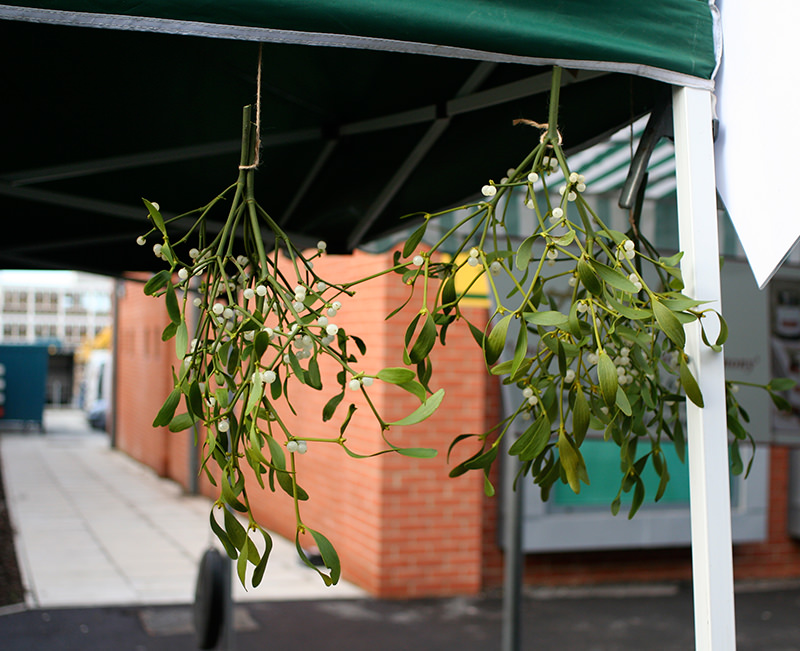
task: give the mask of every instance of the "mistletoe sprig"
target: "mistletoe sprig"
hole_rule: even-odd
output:
[[[509,447],[509,453],[521,460],[520,476],[530,475],[546,499],[554,483],[562,480],[577,494],[590,478],[580,447],[590,431],[619,446],[621,481],[611,512],[618,513],[624,493],[633,492],[629,517],[634,515],[645,499],[644,469],[649,462],[660,479],[654,500],[662,498],[670,477],[664,450],[665,440],[674,443],[679,459],[684,460],[685,444],[680,405],[687,399],[702,408],[704,401],[685,348],[684,324],[699,321],[704,344],[719,352],[729,333],[724,319],[700,300],[685,295],[679,264],[682,253],[663,258],[635,227],[626,234],[609,228],[584,200],[585,177],[569,168],[557,129],[560,68],[553,73],[549,118],[537,147],[499,182],[491,181],[482,187],[483,200],[457,209],[467,214],[427,250],[417,251],[433,214],[425,214],[423,223],[410,237],[394,262],[411,257],[416,270],[398,271],[411,286],[422,285],[422,306],[406,331],[406,362],[416,364],[419,382],[426,384],[432,375],[429,353],[454,321],[465,320],[483,353],[488,372],[519,388],[520,401],[514,412],[487,432],[457,436],[450,449],[467,439],[478,439],[481,449],[454,467],[451,476],[482,469],[488,494],[494,491],[488,476],[505,436],[522,431]],[[468,322],[460,307],[479,279],[486,278],[496,308],[485,330]],[[738,444],[743,441],[755,442],[744,425],[749,419],[728,384],[728,428],[732,436],[732,471],[744,471]],[[536,229],[516,247],[505,229],[506,212],[521,191],[524,205],[534,213]],[[473,268],[472,280],[459,292],[455,277],[467,268]],[[717,336],[712,342],[705,329],[710,316],[716,321]],[[448,261],[435,254],[442,250],[456,252]],[[778,386],[765,386],[774,400]],[[500,284],[513,286],[512,292],[501,293]],[[562,296],[568,298],[565,308],[558,304]],[[562,179],[556,194],[553,180]]]
[[[396,447],[386,436],[391,427],[416,424],[428,418],[442,403],[444,390],[432,391],[432,351],[456,321],[465,321],[482,352],[488,371],[519,390],[517,409],[487,432],[462,434],[451,443],[450,454],[461,441],[477,439],[480,449],[451,469],[452,477],[474,470],[484,472],[486,492],[494,493],[488,476],[504,438],[513,436],[508,452],[522,460],[519,478],[530,475],[546,498],[556,481],[565,482],[577,493],[590,477],[580,449],[587,436],[603,437],[619,447],[621,482],[611,510],[618,513],[623,495],[632,492],[631,518],[646,498],[643,472],[650,463],[660,479],[655,498],[661,499],[670,478],[663,446],[670,441],[683,461],[685,446],[680,406],[688,399],[702,408],[703,398],[685,348],[684,324],[698,321],[706,345],[720,351],[728,330],[721,316],[684,292],[678,254],[663,258],[634,226],[627,234],[608,228],[584,199],[585,178],[568,166],[557,129],[560,69],[554,69],[549,117],[538,146],[500,181],[484,184],[481,200],[465,207],[467,215],[428,248],[420,248],[430,220],[444,213],[428,213],[395,256],[391,267],[369,277],[341,284],[323,277],[313,266],[328,248],[323,241],[310,254],[300,250],[255,198],[254,179],[258,138],[247,106],[243,115],[242,153],[237,180],[203,207],[166,220],[157,204],[144,200],[153,227],[138,243],[155,237],[154,252],[166,265],[145,284],[144,293],[163,298],[169,320],[161,338],[174,341],[178,364],[173,370],[173,388],[152,423],[176,431],[195,428],[204,450],[203,470],[220,491],[210,515],[210,525],[233,560],[243,585],[252,566],[252,585],[262,580],[273,541],[253,516],[246,476],[253,475],[260,488],[285,491],[293,500],[298,554],[328,585],[338,582],[342,567],[330,540],[304,523],[300,505],[310,496],[299,484],[297,460],[311,442],[338,445],[354,459],[390,453],[424,458],[435,455],[434,449]],[[336,325],[336,315],[354,299],[358,284],[387,273],[397,273],[410,288],[408,300],[388,316],[393,318],[416,297],[422,304],[405,331],[402,366],[383,368],[372,376],[358,367],[367,350],[363,340]],[[338,437],[320,438],[296,430],[287,416],[297,384],[321,392],[331,384],[324,368],[334,367],[334,391],[322,410],[321,421],[340,420]],[[358,406],[344,399],[349,392],[358,393],[382,431],[384,448],[364,454],[349,449],[345,433]],[[386,422],[369,396],[374,381],[389,383],[416,396],[420,405],[400,421]],[[748,416],[728,382],[727,414],[733,472],[745,472],[738,445],[753,440],[747,430]],[[496,308],[486,328],[470,323],[461,307],[482,277],[486,279]],[[510,205],[521,194],[537,225],[521,243],[513,243],[504,226]],[[313,537],[325,569],[315,567],[300,544],[303,534]],[[779,407],[788,381],[777,379],[764,387]],[[704,325],[714,319],[717,336],[711,341]]]
[[[248,568],[252,564],[252,586],[261,582],[272,545],[270,534],[253,517],[243,465],[249,466],[261,488],[281,489],[293,498],[296,523],[296,546],[302,561],[319,572],[326,584],[335,584],[341,575],[338,555],[326,536],[303,523],[299,505],[309,497],[298,482],[296,455],[307,453],[309,442],[338,444],[350,457],[363,458],[391,452],[422,458],[435,456],[436,450],[394,446],[385,435],[392,426],[414,425],[431,415],[442,401],[444,390],[430,395],[409,368],[387,367],[370,376],[358,368],[359,358],[367,352],[364,341],[335,324],[337,315],[362,280],[340,284],[321,277],[314,269],[314,261],[326,253],[326,244],[321,241],[310,255],[304,255],[255,199],[254,186],[256,137],[250,107],[244,107],[241,165],[237,181],[200,209],[165,220],[157,204],[144,200],[153,228],[138,240],[143,246],[151,236],[158,238],[152,250],[167,266],[146,282],[144,293],[164,298],[169,321],[161,336],[164,341],[174,339],[179,366],[173,370],[174,387],[152,423],[176,432],[200,426],[205,430],[203,470],[220,492],[210,516],[211,527],[232,559],[236,560],[238,576],[244,585]],[[336,391],[323,408],[321,420],[332,420],[348,391],[360,393],[380,427],[386,447],[364,455],[349,448],[344,434],[358,406],[351,402],[342,417],[338,437],[320,439],[292,429],[280,406],[284,405],[296,415],[289,392],[297,383],[318,391],[323,391],[322,358],[334,363]],[[413,413],[396,422],[385,421],[370,398],[369,389],[376,380],[393,384],[417,397],[421,403]],[[310,534],[319,550],[327,573],[312,564],[301,545],[301,535]],[[228,207],[221,229],[211,230],[209,217]],[[191,218],[191,225],[182,236],[173,239],[172,232]],[[222,522],[214,514],[222,509]],[[235,513],[247,519],[244,526]],[[210,469],[217,467],[219,480]]]

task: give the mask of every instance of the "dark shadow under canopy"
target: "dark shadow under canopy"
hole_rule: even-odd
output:
[[[112,275],[162,267],[150,250],[134,243],[148,228],[142,197],[159,203],[166,217],[201,206],[237,178],[242,107],[255,102],[259,45],[248,41],[0,20],[0,41],[5,60],[2,153],[0,160],[0,210],[10,233],[0,246],[0,268],[71,268]],[[259,201],[301,245],[325,239],[331,252],[342,253],[408,224],[398,218],[413,212],[437,210],[470,198],[491,178],[498,180],[538,142],[538,130],[512,124],[517,117],[546,122],[551,67],[375,50],[264,42],[261,112],[262,153],[257,175]],[[621,72],[566,69],[564,73],[559,125],[567,150],[576,150],[625,125],[669,98],[669,84]]]

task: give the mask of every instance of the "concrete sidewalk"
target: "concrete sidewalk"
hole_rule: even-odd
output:
[[[218,546],[208,524],[211,502],[208,498],[186,495],[176,483],[157,477],[151,470],[110,447],[108,435],[90,429],[82,412],[75,410],[49,410],[45,412],[45,433],[4,433],[0,435],[0,455],[8,505],[16,537],[16,551],[27,595],[27,607],[39,608],[126,605],[188,604],[193,602],[199,559],[210,544]],[[300,562],[293,543],[274,535],[274,546],[262,586],[247,591],[234,579],[234,602],[365,597],[365,592],[345,581],[328,589],[317,574]]]

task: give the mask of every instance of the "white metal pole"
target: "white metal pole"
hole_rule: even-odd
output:
[[[701,409],[687,401],[687,418],[696,649],[704,651],[726,651],[736,647],[734,607],[729,468],[724,384],[723,354],[713,352],[701,342],[699,324],[693,323],[686,326],[686,350],[703,395],[705,407]],[[710,306],[720,311],[721,301],[712,118],[712,97],[709,91],[677,87],[673,93],[673,109],[680,246],[684,253],[682,271],[687,295],[711,302]]]

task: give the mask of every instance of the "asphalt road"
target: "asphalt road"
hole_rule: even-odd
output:
[[[234,635],[221,638],[216,648],[231,651],[263,650],[366,651],[424,651],[431,650],[484,651],[500,650],[502,607],[499,598],[487,597],[410,601],[342,600],[245,603],[235,605]],[[694,648],[691,592],[687,587],[652,596],[640,593],[590,594],[579,592],[525,598],[522,633],[524,650],[559,649],[580,651],[685,650]],[[143,606],[7,611],[0,615],[0,647],[7,651],[183,651],[197,648],[191,605],[147,607]],[[800,650],[800,588],[766,589],[736,593],[738,650],[779,651]]]

